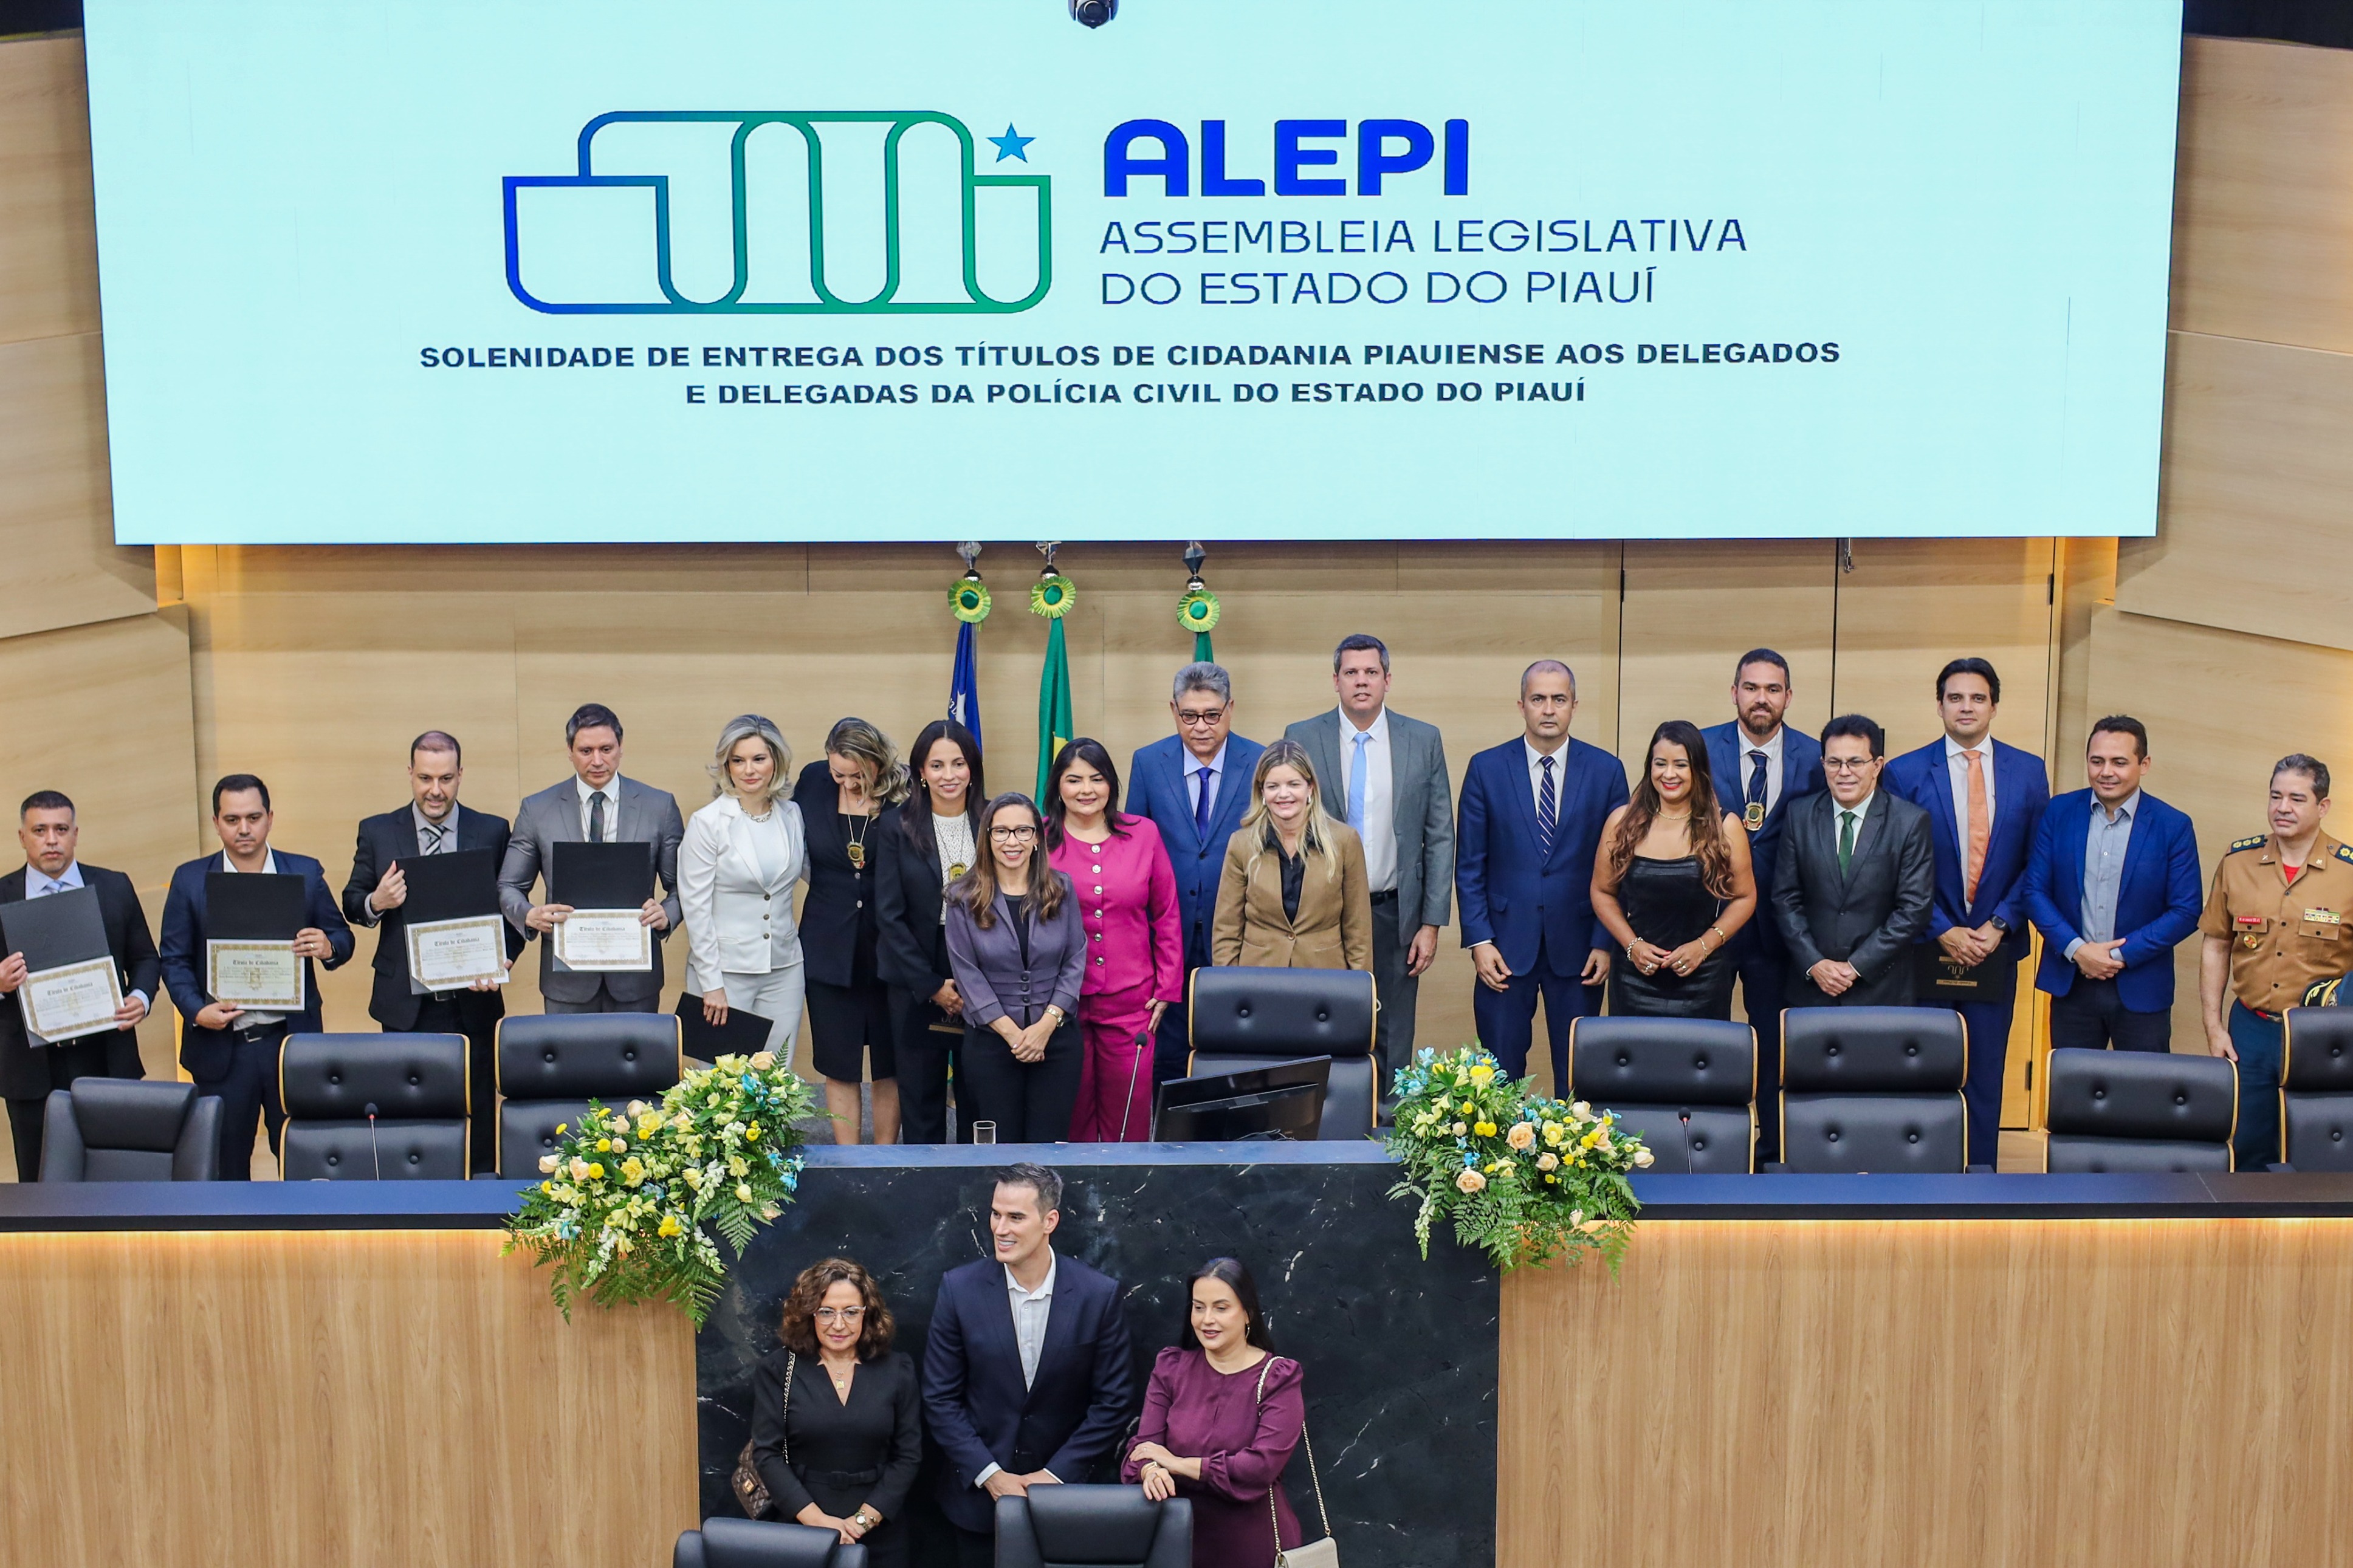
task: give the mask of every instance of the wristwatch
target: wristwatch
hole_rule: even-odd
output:
[[[2006,920],[1997,915],[1990,918],[1987,923],[1991,926],[2005,936],[2011,933],[2012,929]]]

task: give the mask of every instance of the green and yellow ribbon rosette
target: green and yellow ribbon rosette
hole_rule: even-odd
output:
[[[1177,605],[1177,621],[1183,628],[1197,635],[1205,635],[1213,630],[1220,620],[1221,607],[1216,595],[1206,587],[1195,587],[1182,595]]]
[[[1067,615],[1075,603],[1075,586],[1068,577],[1057,572],[1040,577],[1029,589],[1029,605],[1033,614],[1052,620],[1059,620]]]
[[[966,624],[979,624],[987,619],[992,608],[992,596],[983,582],[975,576],[960,579],[951,586],[950,599],[952,610],[956,619]]]

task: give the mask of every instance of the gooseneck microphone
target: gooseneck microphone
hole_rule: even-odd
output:
[[[1680,1125],[1686,1155],[1686,1173],[1695,1174],[1694,1153],[1694,1144],[1691,1133],[1691,1116],[1687,1108],[1680,1108],[1679,1112]]]
[[[1151,1047],[1147,1031],[1138,1031],[1134,1040],[1136,1053],[1132,1068],[1126,1100],[1124,1103],[1119,1140],[1124,1143],[1129,1118],[1132,1113],[1134,1094],[1139,1079],[1141,1065],[1145,1054]]]
[[[375,1179],[381,1181],[381,1171],[380,1150],[377,1145],[376,1128],[378,1107],[375,1102],[371,1101],[364,1106],[364,1112],[370,1127],[372,1154],[375,1166]]]

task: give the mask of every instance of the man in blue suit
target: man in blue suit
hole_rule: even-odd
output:
[[[181,1060],[201,1094],[221,1099],[219,1172],[223,1180],[248,1180],[257,1125],[266,1119],[270,1149],[278,1153],[283,1121],[278,1070],[280,1048],[288,1034],[320,1031],[321,1005],[311,962],[318,959],[331,971],[352,957],[355,941],[316,859],[273,849],[268,841],[273,816],[268,786],[255,775],[239,773],[219,779],[212,792],[214,824],[223,852],[181,865],[172,876],[163,916],[160,959],[163,981],[183,1019]],[[214,871],[290,875],[303,878],[307,924],[295,934],[294,949],[302,959],[304,1009],[292,1015],[264,1014],[215,1001],[206,989],[206,877]]]
[[[1630,799],[1624,771],[1615,757],[1568,734],[1577,701],[1575,677],[1567,665],[1548,658],[1530,665],[1520,682],[1524,736],[1472,757],[1461,790],[1457,837],[1456,883],[1464,934],[1479,977],[1472,999],[1480,1041],[1513,1077],[1525,1073],[1538,995],[1544,1003],[1556,1092],[1566,1089],[1570,1022],[1595,1007],[1611,960],[1612,939],[1595,917],[1588,900],[1593,865],[1608,814]]]
[[[1053,1171],[1025,1163],[1001,1172],[990,1198],[991,1258],[959,1266],[943,1277],[923,1355],[922,1379],[926,1428],[944,1456],[935,1495],[957,1535],[960,1568],[987,1568],[993,1562],[996,1500],[1043,1485],[1090,1481],[1133,1419],[1134,1371],[1119,1284],[1050,1245],[1059,1223],[1062,1182]]]
[[[1757,1153],[1759,1163],[1778,1159],[1780,1030],[1788,955],[1775,921],[1770,917],[1774,874],[1782,831],[1790,808],[1807,795],[1825,789],[1820,746],[1813,738],[1788,729],[1783,721],[1794,689],[1788,661],[1776,651],[1759,647],[1740,658],[1732,690],[1736,718],[1703,731],[1720,805],[1741,816],[1749,836],[1759,913],[1732,938],[1730,961],[1741,984],[1744,1009],[1756,1032],[1758,1054],[1756,1089],[1759,1132]]]
[[[1210,934],[1227,843],[1250,805],[1253,774],[1263,746],[1230,732],[1234,705],[1229,672],[1215,663],[1197,662],[1183,668],[1175,678],[1171,705],[1176,733],[1136,751],[1132,759],[1125,811],[1157,825],[1173,865],[1177,885],[1187,988],[1192,970],[1210,963]],[[1166,1009],[1155,1042],[1155,1079],[1184,1077],[1188,1048],[1187,1006],[1181,1002]]]
[[[2000,678],[1989,661],[1975,658],[1953,659],[1940,671],[1936,687],[1944,735],[1940,740],[1893,761],[1885,770],[1888,788],[1928,812],[1936,859],[1936,889],[1916,996],[1918,1005],[1953,1007],[1964,1016],[1968,1037],[1968,1163],[1992,1166],[1997,1159],[2007,1047],[2014,1009],[2017,964],[2029,949],[2024,876],[2049,791],[2046,769],[2038,756],[1993,740],[1989,732],[2000,702]]]
[[[2052,1047],[2169,1051],[2175,948],[2196,931],[2202,907],[2200,870],[2193,825],[2185,814],[2143,791],[2149,761],[2146,729],[2138,720],[2117,714],[2096,721],[2086,748],[2087,789],[2054,797],[2042,816],[2027,874],[2025,895],[2029,915],[2045,941],[2035,984],[2051,996],[2050,1032]]]

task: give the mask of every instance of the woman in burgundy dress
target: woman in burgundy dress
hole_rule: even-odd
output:
[[[1302,1436],[1304,1419],[1303,1375],[1298,1363],[1271,1354],[1253,1279],[1239,1260],[1224,1258],[1211,1259],[1188,1278],[1189,1317],[1179,1345],[1158,1352],[1134,1443],[1122,1468],[1124,1481],[1141,1484],[1149,1500],[1185,1496],[1193,1509],[1193,1562],[1198,1568],[1271,1568],[1277,1553],[1276,1521],[1282,1550],[1302,1545],[1301,1527],[1279,1481]]]

